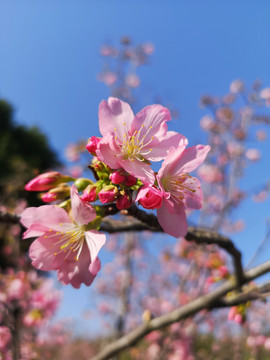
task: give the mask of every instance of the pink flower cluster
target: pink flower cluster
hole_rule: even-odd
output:
[[[1,355],[5,355],[4,359],[11,359],[12,338],[11,334],[14,329],[13,316],[18,318],[21,341],[23,347],[31,346],[33,334],[38,334],[39,330],[50,320],[55,313],[59,305],[61,297],[61,292],[53,288],[53,283],[51,280],[42,278],[34,270],[28,271],[14,271],[14,269],[8,268],[5,273],[0,273],[0,351]],[[24,351],[22,346],[21,351]]]
[[[102,138],[91,136],[86,147],[90,154],[94,156],[91,167],[96,179],[95,183],[88,179],[73,179],[55,172],[46,173],[30,181],[26,186],[27,190],[41,191],[48,190],[42,197],[43,201],[50,202],[57,200],[65,200],[60,206],[50,205],[26,209],[21,216],[21,222],[28,229],[24,234],[24,238],[38,237],[31,246],[29,254],[33,265],[40,270],[58,270],[58,280],[78,288],[83,283],[90,285],[100,269],[98,254],[105,242],[105,235],[99,233],[98,229],[104,213],[90,204],[99,200],[102,204],[115,203],[118,210],[129,209],[135,200],[146,209],[157,209],[158,221],[165,232],[175,237],[185,236],[187,230],[186,209],[200,209],[202,205],[202,192],[199,180],[190,175],[205,159],[211,147],[201,145],[187,147],[188,141],[184,136],[168,129],[167,122],[171,119],[169,110],[160,105],[147,106],[135,115],[128,103],[115,98],[109,98],[108,101],[102,101],[99,108],[99,126]],[[160,170],[156,174],[151,167],[151,163],[163,161]],[[71,206],[67,205],[70,192]],[[71,188],[67,183],[74,180]]]

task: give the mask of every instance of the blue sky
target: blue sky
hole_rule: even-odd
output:
[[[94,135],[99,135],[98,129],[97,112],[100,101],[108,97],[108,91],[102,83],[97,82],[96,77],[101,68],[101,59],[98,52],[100,45],[107,40],[116,45],[123,35],[130,35],[136,43],[151,41],[155,46],[155,52],[150,65],[141,72],[143,85],[149,93],[157,93],[180,110],[181,118],[173,122],[171,128],[186,135],[192,144],[206,141],[199,127],[199,120],[205,113],[198,106],[200,96],[205,93],[222,95],[227,92],[231,81],[236,78],[241,78],[249,85],[256,79],[261,79],[266,85],[270,85],[270,2],[266,0],[254,1],[216,1],[212,0],[138,1],[117,0],[113,1],[37,0],[0,0],[0,96],[10,101],[16,109],[16,120],[20,123],[39,126],[49,138],[52,146],[63,156],[64,148],[71,142]],[[243,206],[243,212],[247,218],[249,225],[248,231],[236,238],[238,246],[243,249],[245,260],[249,258],[264,234],[269,201],[262,205]],[[84,289],[78,292],[68,287],[66,291],[66,297],[60,314],[78,315],[82,308],[88,307],[90,290]],[[266,155],[260,165],[256,166],[249,171],[251,185],[269,177],[269,164]],[[148,105],[151,97],[146,95],[141,101],[142,105]],[[70,301],[79,305],[71,309]],[[270,152],[269,141],[264,152]]]

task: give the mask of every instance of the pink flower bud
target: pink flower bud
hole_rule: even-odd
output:
[[[130,187],[136,184],[137,182],[137,178],[132,175],[127,175],[124,183],[125,186]]]
[[[61,186],[52,189],[48,192],[42,195],[41,198],[43,201],[47,203],[62,199],[64,199],[69,196],[70,192],[70,190],[69,186],[63,185],[59,185]]]
[[[108,203],[112,202],[116,199],[117,189],[115,186],[111,185],[107,185],[99,192],[98,196],[101,202],[104,203]]]
[[[89,140],[86,146],[86,148],[89,152],[90,153],[94,156],[96,156],[96,152],[100,138],[98,138],[94,136],[92,136]]]
[[[81,197],[82,200],[85,201],[91,202],[96,201],[98,197],[97,192],[97,187],[94,185],[88,185],[84,191],[82,196]]]
[[[122,184],[125,180],[126,178],[124,174],[124,171],[120,170],[118,170],[114,171],[112,174],[111,173],[109,177],[112,183],[115,184]]]
[[[49,172],[39,175],[30,181],[25,185],[25,190],[30,191],[45,191],[51,189],[57,185],[63,182],[66,182],[74,180],[74,179],[68,176],[60,174],[60,173],[51,171],[53,172]]]
[[[116,207],[120,210],[129,209],[132,204],[132,199],[129,194],[125,193],[124,194],[119,196],[116,201]]]
[[[153,187],[143,186],[139,191],[139,192],[135,201],[138,201],[140,205],[147,209],[157,209],[161,207],[163,198],[162,193],[157,188]]]
[[[49,203],[57,200],[57,196],[55,194],[51,193],[48,192],[48,193],[43,194],[41,197],[42,201],[46,202],[44,203]]]

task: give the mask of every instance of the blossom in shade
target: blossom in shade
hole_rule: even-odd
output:
[[[166,122],[171,119],[169,110],[160,105],[153,105],[143,108],[135,117],[132,110],[128,104],[116,98],[109,98],[108,101],[102,101],[99,108],[99,125],[100,131],[103,137],[99,143],[98,148],[96,152],[99,160],[105,163],[113,169],[123,168],[126,171],[146,183],[153,184],[155,180],[154,172],[150,167],[150,162],[163,160],[166,156],[170,146],[177,147],[180,141],[184,139],[187,141],[184,136],[171,131],[167,132],[167,126]]]
[[[1,351],[5,350],[11,339],[11,334],[9,328],[5,326],[0,326],[0,351]]]
[[[129,193],[124,191],[121,191],[119,196],[118,197],[116,201],[116,207],[120,210],[122,210],[130,208],[132,204],[132,199]]]
[[[97,255],[104,244],[106,239],[104,235],[95,230],[88,230],[87,225],[97,217],[94,208],[89,204],[82,201],[75,186],[73,184],[71,191],[72,220],[64,209],[58,207],[53,205],[45,205],[37,208],[31,207],[26,209],[21,216],[21,223],[28,229],[24,234],[23,238],[37,237],[30,247],[29,253],[33,266],[41,270],[47,271],[54,270],[58,270],[58,279],[65,284],[71,284],[74,288],[79,288],[81,284],[91,285],[101,266],[100,261]]]
[[[197,168],[204,160],[210,148],[209,146],[198,145],[188,148],[186,148],[182,140],[177,149],[171,147],[169,153],[164,161],[163,160],[162,166],[157,175],[157,180],[160,188],[163,194],[163,199],[162,206],[157,211],[158,221],[165,232],[175,237],[185,236],[187,232],[187,223],[185,209],[199,209],[202,205],[202,193],[199,180],[189,175],[189,173]]]

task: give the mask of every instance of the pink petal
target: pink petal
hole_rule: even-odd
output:
[[[65,255],[63,252],[58,255],[53,254],[58,251],[60,247],[53,247],[53,243],[57,242],[61,237],[61,235],[58,237],[51,237],[45,238],[44,236],[40,237],[33,242],[30,247],[29,251],[29,255],[32,260],[32,265],[38,269],[45,271],[55,270],[63,263]]]
[[[198,145],[197,146],[193,146],[185,149],[179,156],[177,160],[176,158],[175,161],[173,168],[174,173],[188,173],[192,171],[202,164],[202,163],[205,159],[210,149],[210,146]]]
[[[95,230],[93,230],[85,232],[85,237],[88,248],[90,252],[90,257],[92,262],[96,258],[100,250],[105,243],[106,242],[106,238],[105,234],[99,233],[99,232]]]
[[[83,283],[89,286],[93,281],[97,273],[98,272],[90,272],[89,269],[91,263],[90,254],[86,243],[84,243],[83,248],[77,262],[74,258],[74,254],[71,254],[58,270],[58,278],[62,283],[67,284],[71,284],[75,288],[80,288],[81,284]],[[97,264],[93,265],[94,270],[97,270],[99,262],[97,260]]]
[[[178,238],[186,235],[188,229],[187,224],[186,215],[183,206],[178,206],[177,211],[178,212],[172,212],[168,211],[168,209],[166,205],[167,200],[164,200],[163,204],[161,208],[157,209],[157,215],[159,223],[165,232],[172,236]]]
[[[151,131],[149,131],[149,135],[145,139],[147,142],[154,134],[158,138],[165,136],[167,131],[167,126],[164,126],[166,121],[172,120],[171,119],[169,110],[164,107],[160,105],[151,105],[144,108],[137,114],[132,122],[131,129],[132,135],[135,130],[139,131],[143,124],[145,133],[151,127]]]
[[[195,178],[191,177],[193,178],[187,178],[185,182],[183,182],[183,185],[195,191],[193,192],[188,191],[185,193],[185,197],[184,201],[186,208],[195,209],[200,209],[202,206],[203,194],[201,189],[201,185],[199,179]]]
[[[23,235],[23,239],[35,237],[38,237],[44,234],[44,231],[30,230],[26,230]]]
[[[129,128],[134,116],[133,112],[129,104],[116,98],[109,97],[108,102],[104,100],[101,103],[99,109],[99,125],[100,133],[104,136],[108,134],[118,134],[118,135],[122,141],[125,133]],[[117,130],[115,133],[115,127]]]
[[[54,205],[45,205],[38,207],[32,207],[25,209],[21,215],[21,223],[27,228],[31,230],[40,231],[38,232],[43,233],[48,230],[53,229],[58,230],[62,226],[59,224],[66,223],[71,223],[70,218],[65,210]]]
[[[171,147],[178,148],[180,144],[187,145],[188,141],[185,136],[182,135],[173,131],[169,131],[156,147],[152,147],[152,150],[148,157],[147,155],[146,158],[150,161],[159,161],[164,159],[167,155]]]
[[[94,208],[89,204],[83,201],[80,197],[78,193],[78,191],[75,185],[72,185],[71,190],[71,199],[72,213],[75,221],[78,225],[82,225],[87,224],[92,221],[96,218],[96,213]]]
[[[89,267],[89,272],[93,275],[97,275],[98,271],[100,271],[101,267],[101,263],[99,258],[98,257],[92,262],[91,263]]]
[[[113,136],[109,135],[105,137],[100,141],[98,148],[96,152],[98,159],[113,169],[116,169],[120,167],[119,164],[119,160],[123,157],[122,154],[121,149],[114,146],[113,141]]]
[[[131,161],[129,160],[122,160],[121,163],[121,167],[132,175],[138,178],[144,183],[149,185],[153,184],[155,180],[155,176],[153,171],[148,164],[145,163],[138,160]]]

